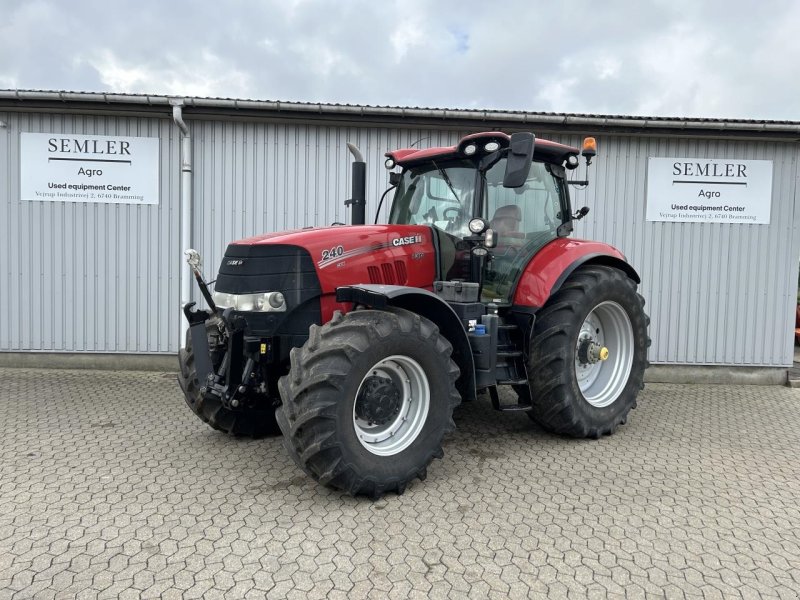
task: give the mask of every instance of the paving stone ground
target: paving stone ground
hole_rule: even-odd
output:
[[[577,441],[546,434],[522,415],[497,414],[486,399],[463,406],[455,417],[459,430],[445,442],[445,458],[432,464],[427,481],[414,483],[403,496],[390,496],[376,502],[348,497],[317,485],[294,467],[277,438],[255,441],[231,439],[206,427],[186,409],[173,374],[2,369],[0,393],[0,598],[423,598],[623,597],[798,598],[800,578],[800,391],[781,387],[648,385],[628,423],[615,436],[597,441]]]

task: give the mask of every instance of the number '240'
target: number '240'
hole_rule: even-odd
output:
[[[323,261],[331,259],[342,256],[344,252],[344,249],[342,245],[340,245],[330,249],[326,249],[322,251],[322,259]]]

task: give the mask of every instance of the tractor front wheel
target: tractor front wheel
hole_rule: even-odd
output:
[[[643,387],[643,374],[647,365],[646,354],[649,343],[647,332],[649,320],[644,311],[644,299],[637,293],[635,282],[618,269],[600,266],[588,266],[575,271],[542,309],[537,316],[531,341],[527,367],[533,406],[529,416],[550,431],[577,437],[598,437],[613,433],[620,424],[624,424],[631,409],[635,408],[637,395]]]
[[[451,358],[452,347],[432,322],[414,313],[399,309],[359,310],[343,315],[339,312],[324,326],[312,326],[309,339],[304,346],[291,350],[291,371],[278,382],[283,403],[276,413],[289,454],[307,474],[327,486],[376,498],[390,491],[402,493],[413,478],[424,479],[429,462],[444,455],[441,446],[444,435],[456,428],[452,419],[453,408],[461,401],[454,384],[460,372]]]

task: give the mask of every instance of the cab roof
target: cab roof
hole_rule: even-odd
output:
[[[392,159],[398,166],[406,166],[438,158],[453,158],[473,156],[480,156],[489,152],[483,149],[485,145],[491,142],[497,142],[502,149],[510,144],[510,136],[502,132],[482,132],[465,136],[455,146],[435,147],[423,149],[408,148],[394,150],[386,153],[385,156]],[[561,165],[569,155],[577,155],[581,152],[578,148],[543,139],[536,138],[534,149],[534,160],[549,163]],[[463,151],[468,147],[475,145],[475,153],[467,154]]]

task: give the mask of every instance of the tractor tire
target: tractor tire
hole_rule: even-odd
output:
[[[638,393],[644,387],[643,374],[648,365],[646,355],[650,342],[648,335],[649,318],[644,311],[644,298],[636,292],[636,283],[618,269],[601,266],[588,266],[576,270],[540,311],[535,322],[527,362],[532,408],[528,413],[529,417],[551,432],[582,438],[596,438],[614,433],[618,426],[625,423],[631,409],[635,408]],[[596,356],[603,353],[602,348],[607,348],[605,360]]]
[[[303,347],[292,349],[290,373],[278,381],[283,402],[277,413],[286,448],[299,467],[322,484],[355,495],[366,495],[376,499],[388,492],[402,493],[414,478],[425,479],[430,461],[443,456],[442,438],[456,428],[451,415],[461,399],[454,384],[461,371],[451,359],[452,347],[431,321],[406,310],[390,308],[385,310],[359,310],[343,315],[339,312],[324,326],[311,326],[309,339]]]
[[[275,416],[275,410],[271,408],[262,409],[244,408],[235,411],[225,408],[219,400],[205,398],[199,393],[200,386],[197,379],[194,355],[191,342],[191,336],[187,330],[186,348],[180,350],[178,355],[180,369],[178,375],[178,381],[184,394],[185,401],[194,414],[204,422],[214,429],[234,436],[247,437],[256,439],[267,436],[273,436],[280,433]],[[206,326],[207,330],[215,326],[214,320],[208,320]],[[215,361],[214,368],[218,367]]]

